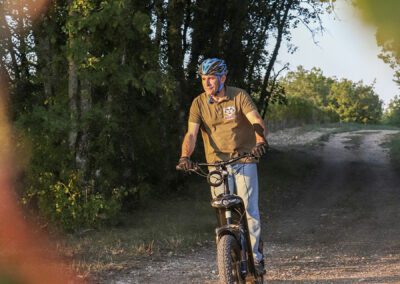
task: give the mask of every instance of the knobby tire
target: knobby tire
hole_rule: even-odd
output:
[[[228,234],[221,237],[218,243],[217,248],[217,256],[219,276],[219,283],[224,284],[245,283],[245,281],[241,278],[240,273],[240,248],[238,243],[236,239],[231,235]]]

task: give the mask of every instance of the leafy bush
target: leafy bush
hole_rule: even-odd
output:
[[[99,192],[95,192],[93,184],[84,184],[78,172],[71,172],[66,176],[64,181],[57,180],[53,174],[48,172],[40,175],[36,187],[30,187],[23,199],[24,203],[28,203],[32,199],[36,200],[40,211],[51,221],[67,231],[72,231],[79,228],[95,227],[100,225],[106,221],[114,219],[120,210],[121,206],[121,198],[123,194],[123,189],[114,189],[109,197]]]
[[[380,121],[382,113],[382,103],[374,90],[374,84],[366,85],[361,81],[356,83],[350,80],[344,79],[339,80],[334,77],[328,77],[324,76],[321,70],[317,68],[313,68],[309,71],[305,70],[302,66],[299,66],[296,71],[289,72],[285,77],[280,80],[280,84],[284,87],[287,97],[295,97],[305,99],[321,110],[326,113],[335,113],[334,118],[335,122],[338,116],[341,122],[372,123],[376,123]],[[303,116],[310,117],[310,111],[313,107],[306,107],[304,103],[300,103],[306,112]]]
[[[125,191],[123,187],[112,185],[108,187],[100,185],[98,181],[84,173],[75,167],[67,138],[69,134],[70,125],[69,114],[65,110],[66,101],[59,101],[58,104],[49,101],[43,106],[35,106],[31,111],[21,115],[16,122],[17,144],[18,156],[25,166],[23,178],[20,183],[22,202],[33,208],[38,209],[39,213],[44,216],[58,227],[70,231],[84,227],[96,227],[115,218],[120,210]]]
[[[342,79],[342,80],[334,82],[331,87],[330,93],[328,97],[329,102],[327,106],[338,114],[342,122],[371,123],[376,123],[380,121],[382,117],[382,102],[377,94],[375,93],[373,85],[365,85],[362,81],[355,83],[346,79]]]
[[[388,106],[388,107],[384,113],[383,120],[384,123],[392,125],[400,126],[400,98],[399,96],[395,96],[390,102]]]

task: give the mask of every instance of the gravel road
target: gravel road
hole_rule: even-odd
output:
[[[386,150],[382,144],[394,131],[380,130],[333,134],[322,146],[314,148],[310,154],[319,156],[323,163],[311,180],[304,181],[303,192],[297,201],[289,208],[276,212],[264,221],[263,228],[267,266],[267,283],[400,283],[400,175],[391,167]],[[209,245],[185,255],[175,255],[158,262],[141,263],[138,269],[116,279],[113,283],[217,283],[217,273],[215,269],[215,249],[211,241]],[[318,134],[313,133],[308,139],[315,139],[326,133],[323,131]],[[301,143],[311,142],[302,137]],[[279,143],[279,138],[275,138],[274,143]],[[289,142],[282,146],[291,146]]]
[[[386,150],[382,146],[388,135],[396,132],[381,130],[379,131],[360,131],[333,135],[318,152],[323,162],[315,178],[306,186],[310,187],[295,207],[275,217],[269,225],[267,255],[269,269],[268,278],[271,283],[400,283],[400,175],[391,167]]]

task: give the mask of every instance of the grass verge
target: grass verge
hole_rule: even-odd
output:
[[[99,282],[105,283],[106,276],[122,270],[131,270],[140,265],[142,261],[158,260],[166,256],[181,254],[206,245],[213,241],[213,228],[215,218],[207,197],[201,198],[205,193],[194,193],[184,198],[164,201],[160,200],[147,201],[138,208],[134,213],[124,216],[120,225],[99,230],[89,230],[82,234],[67,235],[59,245],[60,253],[70,259],[74,270],[84,277],[90,276]],[[199,190],[200,184],[196,181],[192,181],[194,190]]]
[[[389,141],[384,145],[389,148],[389,152],[391,161],[396,170],[400,170],[400,133],[398,134],[391,135],[391,137]]]

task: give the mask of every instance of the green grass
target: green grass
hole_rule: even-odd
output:
[[[194,247],[199,247],[214,241],[213,232],[215,220],[214,212],[210,206],[208,198],[199,199],[199,196],[204,194],[195,193],[190,198],[161,201],[149,201],[141,205],[137,211],[123,217],[121,225],[102,229],[98,231],[90,230],[81,235],[77,234],[67,236],[60,245],[60,253],[71,258],[73,262],[73,268],[81,274],[101,274],[106,271],[124,269],[129,267],[132,259],[144,258],[159,258],[165,255],[171,255],[184,252]],[[200,186],[196,180],[192,190],[198,190]]]
[[[389,149],[390,158],[393,165],[397,170],[400,170],[400,134],[393,134],[395,135],[391,135],[391,138],[384,146],[388,147]]]

